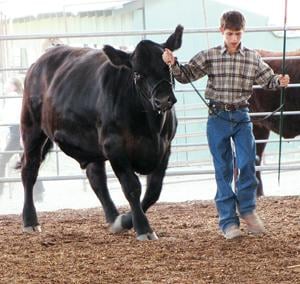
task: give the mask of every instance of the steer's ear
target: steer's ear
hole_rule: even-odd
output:
[[[171,34],[167,40],[163,45],[164,48],[167,48],[171,50],[172,51],[176,50],[180,48],[182,43],[182,36],[184,27],[180,25],[178,25],[175,30],[173,34]]]
[[[125,66],[129,68],[133,67],[132,66],[130,60],[130,54],[120,50],[116,49],[113,47],[109,45],[105,45],[103,48],[104,53],[105,53],[113,65],[117,66],[118,67]]]

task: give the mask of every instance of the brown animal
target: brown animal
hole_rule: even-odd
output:
[[[261,89],[254,89],[253,94],[250,100],[250,112],[272,112],[280,106],[280,94],[281,90],[273,91]],[[256,140],[264,139],[268,139],[271,131],[279,134],[280,122],[280,116],[270,116],[272,117],[260,122],[258,118],[252,118],[253,122],[253,131]],[[286,52],[286,74],[289,74],[290,78],[290,84],[300,83],[300,59],[288,59],[288,56],[300,56],[300,50]],[[285,138],[293,138],[300,134],[300,115],[290,115],[288,116],[284,116],[283,121],[283,127],[282,136]],[[285,102],[284,111],[300,111],[300,87],[294,87],[285,89]],[[275,52],[264,50],[257,50],[261,55],[263,57],[278,57],[278,59],[270,59],[265,60],[271,67],[275,73],[282,73],[282,52]],[[258,160],[256,165],[260,165],[262,160],[262,156],[266,146],[266,143],[257,143],[256,146]],[[261,177],[261,172],[257,171],[257,177],[259,182],[257,194],[259,196],[263,195],[263,185]]]

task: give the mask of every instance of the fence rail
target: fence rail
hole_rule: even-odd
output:
[[[187,168],[169,168],[166,172],[166,176],[177,176],[198,175],[214,175],[214,169],[212,168],[203,169],[193,166],[193,168],[185,167]],[[83,175],[77,175],[43,176],[39,176],[37,180],[42,181],[50,181],[73,180],[78,180],[87,179],[86,175],[82,174]],[[264,165],[262,166],[256,166],[256,171],[278,171],[278,165]],[[295,164],[291,165],[281,165],[281,171],[293,171],[300,170],[300,164]],[[20,177],[6,177],[4,178],[0,178],[0,183],[22,182]],[[108,171],[107,174],[107,178],[117,178],[112,171]]]
[[[81,33],[47,33],[35,34],[27,35],[29,34],[11,35],[0,35],[0,41],[15,40],[31,40],[51,38],[71,38],[104,37],[112,37],[135,36],[160,35],[165,34],[171,34],[175,30],[165,29],[163,30],[149,30],[133,31],[111,32],[103,32]],[[260,27],[248,27],[246,32],[264,32],[281,31],[285,28],[283,26],[279,26],[269,27],[262,26]],[[219,28],[211,27],[206,28],[201,28],[193,29],[189,28],[184,30],[184,34],[207,33],[216,33],[220,32]],[[295,31],[300,30],[300,26],[287,26],[286,29],[288,31]]]

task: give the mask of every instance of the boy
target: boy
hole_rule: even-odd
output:
[[[241,42],[245,27],[245,18],[239,11],[230,11],[223,14],[221,18],[220,31],[223,36],[224,44],[198,53],[186,64],[181,67],[170,50],[166,49],[163,54],[163,59],[166,64],[171,64],[174,76],[180,83],[188,83],[207,75],[208,79],[205,93],[205,97],[209,100],[210,110],[207,123],[207,133],[208,143],[213,159],[217,189],[215,201],[219,216],[219,226],[226,239],[233,239],[241,236],[240,223],[237,211],[246,224],[249,232],[255,234],[264,234],[265,230],[263,223],[255,211],[256,205],[256,192],[257,182],[255,172],[255,142],[249,115],[248,100],[251,96],[253,83],[257,83],[265,88],[274,89],[280,86],[285,88],[289,82],[289,76],[275,75],[273,71],[261,58],[258,53],[243,46]],[[233,158],[231,140],[234,144],[239,174],[236,193],[232,191],[233,167]]]

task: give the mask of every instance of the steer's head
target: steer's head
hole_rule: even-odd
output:
[[[142,99],[146,99],[150,101],[154,110],[159,112],[163,112],[170,109],[176,101],[176,100],[173,90],[173,79],[170,73],[169,66],[164,63],[162,59],[162,54],[165,48],[167,48],[173,51],[181,47],[182,40],[183,26],[178,25],[174,33],[169,36],[165,43],[159,44],[149,40],[142,40],[136,47],[132,53],[127,53],[123,51],[114,49],[113,47],[106,45],[103,49],[113,65],[118,66],[125,66],[132,70],[132,78],[136,86],[137,92],[141,95]]]

